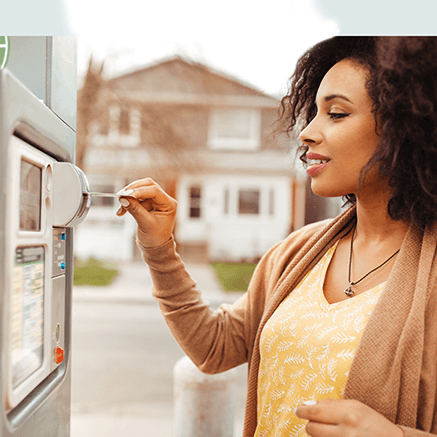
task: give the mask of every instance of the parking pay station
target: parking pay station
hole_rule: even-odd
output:
[[[2,213],[0,217],[0,350],[0,437],[12,436],[17,437],[39,436],[62,437],[70,436],[71,360],[71,304],[73,261],[73,228],[83,220],[90,206],[89,185],[85,175],[73,165],[75,154],[76,104],[76,50],[74,37],[11,37],[9,65],[0,72],[0,204]]]

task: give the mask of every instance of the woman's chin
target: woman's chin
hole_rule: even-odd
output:
[[[339,190],[338,188],[326,186],[325,184],[320,184],[313,180],[311,183],[311,190],[316,196],[329,198],[340,197],[347,195],[350,192],[346,192],[343,190]]]

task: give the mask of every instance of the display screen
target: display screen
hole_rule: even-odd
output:
[[[13,275],[13,283],[11,313],[12,375],[12,387],[15,388],[41,367],[43,360],[44,326],[44,247],[40,246],[16,247]]]
[[[20,230],[33,231],[39,231],[41,228],[41,190],[42,172],[41,168],[24,160],[21,160],[20,181],[19,213],[20,221]]]

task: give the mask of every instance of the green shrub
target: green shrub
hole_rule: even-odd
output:
[[[215,262],[211,264],[215,272],[216,276],[222,287],[226,291],[240,291],[244,292],[247,291],[248,285],[257,264],[255,263],[241,263],[219,262]]]
[[[81,286],[85,285],[94,286],[106,286],[110,285],[115,277],[119,272],[115,265],[92,257],[84,260],[75,259],[73,282],[75,286]]]

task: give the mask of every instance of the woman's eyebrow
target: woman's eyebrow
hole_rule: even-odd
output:
[[[336,98],[339,98],[344,100],[350,103],[354,103],[352,101],[345,96],[341,94],[332,94],[324,97],[324,101],[327,102]]]

